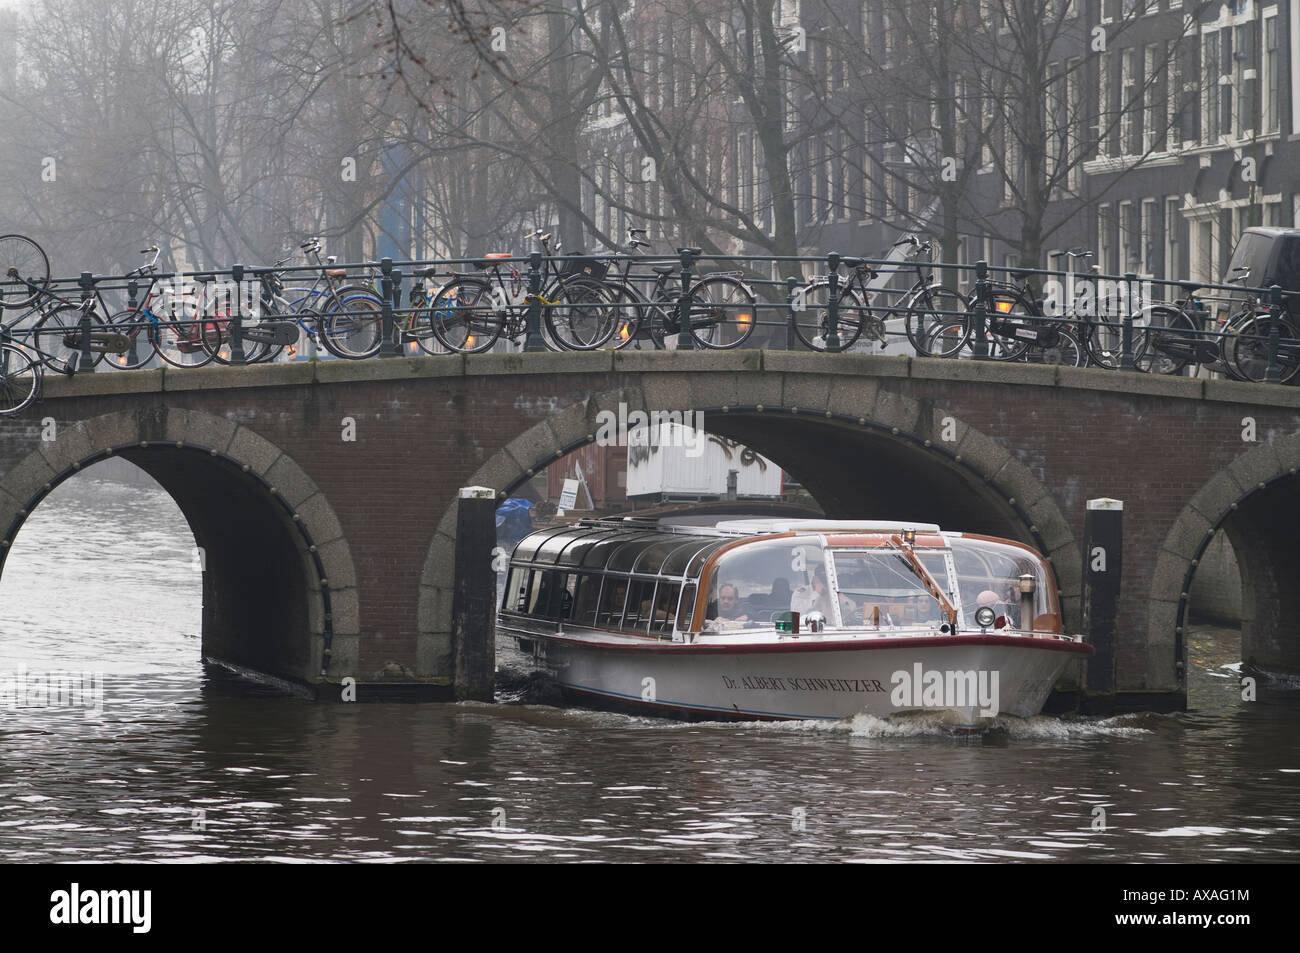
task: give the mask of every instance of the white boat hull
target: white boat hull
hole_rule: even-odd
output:
[[[1071,662],[1092,653],[1090,647],[1068,639],[970,633],[959,635],[922,634],[879,637],[804,637],[737,644],[733,636],[687,644],[580,634],[545,635],[511,632],[533,641],[535,662],[551,673],[563,690],[586,704],[698,719],[845,719],[864,712],[881,718],[913,711],[938,711],[958,726],[979,726],[1000,715],[1032,716],[1040,712],[1058,677]]]

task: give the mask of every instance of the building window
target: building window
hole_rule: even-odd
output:
[[[1135,210],[1132,202],[1126,201],[1119,203],[1119,227],[1118,246],[1119,250],[1118,273],[1124,273],[1137,270],[1138,262],[1137,256],[1141,238],[1135,218]]]
[[[1110,58],[1105,56],[1100,59],[1098,66],[1098,123],[1097,128],[1098,150],[1098,157],[1104,157],[1110,155],[1111,134],[1110,123]]]
[[[1149,277],[1154,275],[1155,267],[1154,261],[1156,244],[1159,240],[1161,228],[1161,223],[1157,216],[1157,204],[1155,200],[1143,200],[1141,208],[1141,243],[1139,251],[1139,273]]]
[[[1074,195],[1080,190],[1082,181],[1082,159],[1080,138],[1078,125],[1084,115],[1081,80],[1083,68],[1082,59],[1072,58],[1067,61],[1065,114],[1064,119],[1066,134],[1065,154],[1063,160],[1067,165],[1067,187]]]
[[[1163,276],[1165,280],[1178,280],[1182,269],[1179,235],[1181,222],[1180,212],[1181,200],[1177,198],[1167,198],[1165,202],[1164,241],[1164,272]]]
[[[1111,233],[1111,208],[1109,204],[1098,205],[1097,224],[1098,231],[1097,240],[1098,257],[1097,261],[1100,271],[1106,274],[1114,274],[1114,267],[1111,257],[1112,240]]]
[[[1219,118],[1220,114],[1220,36],[1217,30],[1204,35],[1202,45],[1202,67],[1203,91],[1201,115],[1202,119],[1202,142],[1208,144],[1216,142],[1220,134]]]
[[[1215,263],[1217,255],[1214,221],[1210,219],[1203,219],[1196,223],[1195,233],[1198,244],[1196,251],[1197,274],[1194,276],[1194,280],[1213,282],[1216,270]]]
[[[1165,48],[1162,44],[1150,44],[1145,47],[1144,56],[1144,71],[1142,85],[1142,96],[1144,104],[1142,152],[1145,153],[1154,150],[1165,142],[1165,131],[1162,127],[1161,118],[1162,110],[1155,84],[1162,65],[1158,62],[1158,58]],[[1167,62],[1162,68],[1168,69]]]
[[[1182,86],[1181,63],[1177,44],[1171,41],[1165,45],[1165,59],[1164,66],[1166,77],[1165,99],[1166,105],[1165,128],[1162,133],[1165,151],[1174,151],[1181,145],[1179,106],[1182,94]]]
[[[1262,89],[1263,93],[1262,126],[1262,133],[1277,133],[1280,127],[1279,118],[1279,62],[1277,16],[1273,15],[1263,21]]]
[[[1254,99],[1254,89],[1257,83],[1254,52],[1255,24],[1251,23],[1235,27],[1233,43],[1233,70],[1234,112],[1233,133],[1236,138],[1246,137],[1256,127]]]
[[[1120,143],[1120,153],[1128,155],[1136,154],[1141,151],[1138,145],[1139,120],[1141,115],[1141,107],[1136,74],[1137,58],[1137,49],[1129,48],[1122,52],[1121,56]]]

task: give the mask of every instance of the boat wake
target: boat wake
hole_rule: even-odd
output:
[[[1154,727],[1143,726],[1148,716],[1138,713],[1097,719],[1040,715],[1027,719],[1008,716],[993,719],[989,725],[974,729],[956,725],[941,712],[919,712],[881,718],[864,713],[839,721],[816,720],[733,724],[729,726],[765,731],[818,732],[849,735],[853,737],[883,739],[933,738],[968,739],[1003,738],[1014,741],[1037,740],[1059,741],[1107,737],[1139,737],[1152,734]]]

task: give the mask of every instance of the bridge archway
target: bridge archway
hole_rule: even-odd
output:
[[[1079,626],[1081,571],[1079,549],[1068,522],[1036,476],[1004,447],[944,408],[883,389],[875,381],[852,377],[790,373],[757,376],[719,371],[692,375],[667,373],[643,376],[642,385],[595,394],[519,434],[469,478],[468,483],[510,492],[553,461],[594,440],[602,424],[637,411],[704,411],[703,428],[712,435],[738,440],[777,463],[801,481],[831,518],[905,518],[938,523],[944,527],[1020,539],[1049,556],[1061,587],[1067,626]],[[420,633],[448,645],[457,505],[451,501],[431,542],[421,577],[418,622]]]
[[[1192,578],[1217,529],[1223,529],[1235,552],[1241,576],[1242,661],[1266,672],[1300,676],[1300,639],[1295,636],[1295,621],[1300,615],[1300,591],[1293,582],[1300,577],[1300,434],[1279,438],[1245,453],[1207,481],[1182,510],[1164,540],[1158,556],[1150,594],[1147,672],[1164,673],[1171,684],[1147,686],[1153,688],[1169,688],[1182,678],[1186,668],[1186,635]]]
[[[27,517],[53,488],[87,466],[111,456],[120,456],[147,472],[175,500],[193,532],[203,567],[203,655],[294,682],[319,681],[322,672],[355,671],[359,637],[359,611],[353,561],[340,524],[326,497],[293,459],[251,429],[213,415],[161,407],[145,410],[113,413],[68,426],[55,425],[52,436],[0,478],[0,574],[11,546]]]

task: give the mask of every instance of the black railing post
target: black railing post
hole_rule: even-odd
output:
[[[399,269],[394,269],[392,273],[393,279],[393,294],[394,328],[393,336],[394,346],[398,353],[405,354],[406,335],[402,328],[400,313],[402,309],[403,283],[404,273]]]
[[[537,251],[530,253],[527,278],[528,284],[528,299],[526,316],[527,330],[524,347],[524,352],[536,352],[546,350],[545,340],[541,332],[541,315],[542,303],[541,299],[542,281],[542,253]]]
[[[380,260],[381,280],[381,339],[379,353],[381,357],[393,357],[401,354],[394,339],[394,297],[393,264],[391,257],[385,257]]]
[[[691,330],[691,312],[689,295],[691,284],[693,264],[693,255],[689,250],[679,249],[681,269],[680,277],[681,283],[681,295],[678,301],[678,330],[677,347],[681,348],[681,334],[687,334],[693,350],[697,348],[698,344]]]
[[[1270,320],[1270,326],[1268,344],[1268,360],[1265,377],[1265,383],[1281,383],[1281,369],[1279,360],[1280,326],[1283,299],[1281,286],[1275,284],[1270,287],[1270,302],[1269,306]]]
[[[838,333],[839,319],[839,280],[838,269],[840,265],[840,257],[838,253],[832,252],[827,255],[828,273],[828,295],[826,349],[831,352],[837,352],[840,348],[840,338]]]
[[[795,304],[796,298],[799,293],[799,280],[794,277],[788,277],[786,281],[787,289],[788,320],[786,330],[786,350],[795,350],[797,337],[795,329]]]
[[[987,337],[987,302],[989,294],[988,265],[986,261],[982,259],[976,262],[976,287],[975,318],[973,356],[976,360],[989,360]]]
[[[242,317],[243,313],[242,302],[242,284],[246,268],[241,264],[234,264],[231,269],[231,277],[236,286],[234,297],[234,312],[231,311],[230,290],[226,288],[226,313],[229,321],[231,345],[230,364],[241,365],[248,362],[243,342]]]
[[[91,348],[91,335],[92,331],[90,314],[93,307],[89,304],[94,292],[94,278],[90,272],[82,272],[78,282],[81,289],[81,299],[82,305],[80,319],[80,353],[77,370],[83,372],[93,371],[94,365]]]
[[[1136,370],[1133,351],[1133,312],[1135,299],[1134,294],[1134,286],[1137,276],[1134,272],[1129,271],[1125,273],[1126,289],[1126,301],[1122,320],[1120,370]]]
[[[128,313],[132,315],[132,325],[139,323],[139,328],[128,331],[129,343],[127,358],[130,367],[138,367],[139,361],[138,340],[140,336],[140,332],[144,330],[141,315],[137,314],[139,285],[137,280],[132,279],[127,282],[127,297]]]

